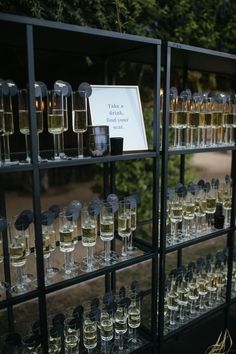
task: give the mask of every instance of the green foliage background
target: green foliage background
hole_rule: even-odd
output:
[[[4,12],[70,23],[104,29],[152,37],[204,47],[232,53],[236,53],[236,0],[206,0],[202,1],[190,0],[77,0],[0,0],[0,11]],[[150,205],[152,185],[152,160],[135,161],[125,166],[117,164],[118,176],[118,193],[124,194],[131,193],[135,190],[139,190],[143,197],[144,204]],[[144,91],[145,101],[143,105],[147,135],[151,136],[152,110],[149,103],[154,99],[148,95],[148,90]],[[169,165],[169,182],[173,185],[178,179],[178,166],[180,161],[176,158],[172,158]],[[147,207],[142,208],[143,218],[147,217]],[[141,77],[139,85],[146,86]],[[210,89],[214,89],[215,83],[214,79]],[[191,169],[187,179],[191,179]],[[201,89],[198,82],[196,88]],[[193,74],[192,81],[196,80]]]

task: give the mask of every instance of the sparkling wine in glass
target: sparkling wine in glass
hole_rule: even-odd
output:
[[[91,318],[90,313],[86,314],[85,312],[84,316],[83,327],[83,343],[88,352],[88,354],[91,354],[92,353],[94,348],[96,348],[97,344],[97,322]]]
[[[93,261],[93,248],[96,244],[97,234],[97,216],[94,210],[90,209],[86,206],[81,209],[81,217],[82,239],[82,245],[87,248],[86,249],[87,252],[86,257],[86,263],[85,265],[81,267],[81,270],[85,272],[89,272],[95,270],[95,265]]]
[[[24,281],[24,274],[23,270],[27,260],[26,255],[26,242],[24,233],[22,232],[19,233],[17,229],[15,227],[14,223],[9,223],[8,230],[9,248],[10,262],[12,266],[16,271],[16,284],[11,287],[11,291],[14,293],[18,293],[19,294],[28,291],[27,285]]]
[[[9,94],[3,96],[4,119],[4,131],[2,136],[3,138],[3,149],[4,163],[8,164],[12,163],[10,155],[10,146],[9,139],[10,135],[14,134],[14,122],[13,117],[12,100],[12,96]]]
[[[127,241],[131,234],[131,205],[129,201],[122,201],[119,203],[118,216],[118,233],[119,235],[122,239],[122,251],[121,256],[125,259],[129,258],[128,257],[128,248]]]
[[[113,206],[109,203],[103,203],[101,208],[100,215],[100,237],[103,242],[104,242],[104,246],[105,250],[104,257],[102,255],[102,265],[108,265],[113,262],[113,258],[111,254],[111,242],[114,238],[114,217]]]
[[[72,93],[72,123],[73,133],[77,133],[78,141],[78,158],[83,158],[83,133],[86,132],[88,123],[87,100],[86,93],[81,91],[77,91]]]
[[[62,152],[61,145],[60,135],[63,134],[64,130],[64,104],[62,92],[59,90],[53,90],[48,92],[48,132],[53,135],[54,147],[54,158],[55,160],[59,160]]]
[[[71,265],[70,260],[70,253],[74,251],[75,245],[74,247],[73,232],[73,226],[72,215],[68,214],[64,211],[59,214],[59,224],[60,244],[60,251],[65,254],[64,255],[64,259],[65,263],[64,268],[65,275],[71,275],[72,273]]]

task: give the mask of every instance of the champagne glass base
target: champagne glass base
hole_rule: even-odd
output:
[[[134,343],[133,338],[129,338],[131,339],[128,339],[128,346],[130,350],[133,350],[137,349],[143,345],[143,342],[138,338],[137,337],[135,342]]]
[[[0,282],[0,297],[1,295],[1,294],[5,293],[5,291],[9,289],[9,284],[5,282],[1,281]]]
[[[88,267],[87,264],[85,264],[80,267],[80,268],[82,272],[87,273],[95,271],[100,268],[95,264],[92,264],[91,267]]]
[[[59,270],[59,269],[55,267],[51,267],[47,269],[46,268],[46,273],[48,278],[52,278],[58,274]]]
[[[32,287],[27,284],[23,283],[20,287],[19,284],[17,284],[13,285],[10,289],[10,292],[13,294],[22,294],[30,291],[33,290]]]
[[[109,260],[105,260],[105,253],[104,250],[98,258],[99,258],[99,264],[102,266],[106,266],[110,265],[115,264],[118,262],[119,262],[119,257],[117,253],[113,251],[110,251],[110,258]]]
[[[14,161],[8,160],[4,160],[3,163],[3,165],[11,166],[19,164],[19,161],[18,160]]]
[[[129,248],[128,246],[128,254],[132,254],[138,251],[138,248],[134,246],[133,246]]]
[[[29,273],[23,275],[23,280],[25,284],[28,284],[36,280],[35,276],[32,274],[27,274]]]
[[[111,349],[111,353],[114,354],[118,353],[119,354],[126,354],[130,352],[130,351],[127,344],[125,343],[124,342],[123,349],[119,349],[119,339],[118,339],[116,340],[115,340]]]

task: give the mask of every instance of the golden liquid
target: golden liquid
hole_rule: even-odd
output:
[[[26,262],[25,254],[25,250],[23,246],[24,245],[10,245],[9,250],[10,256],[10,260],[13,266],[21,266],[25,264]]]
[[[182,221],[183,209],[181,206],[171,206],[170,214],[170,218],[172,222],[178,222]]]
[[[128,325],[132,328],[138,328],[140,326],[141,320],[140,312],[139,308],[135,307],[136,306],[131,306],[128,310]]]
[[[66,108],[63,113],[65,114],[63,114],[64,116],[64,132],[67,131],[68,131],[68,111]]]
[[[205,119],[205,125],[210,127],[211,126],[212,114],[213,113],[204,113]]]
[[[233,117],[233,127],[236,127],[236,114],[234,112]]]
[[[83,245],[88,247],[90,246],[94,246],[96,243],[96,229],[95,225],[86,225],[82,226],[82,243]]]
[[[4,119],[4,112],[2,111],[0,111],[0,132],[3,132],[5,128]]]
[[[185,288],[181,289],[181,288],[177,290],[178,300],[177,300],[180,305],[186,305],[187,303],[187,298],[188,290]]]
[[[113,220],[105,219],[104,219],[100,221],[100,236],[103,241],[108,241],[113,239],[114,237],[114,224]]]
[[[189,289],[188,296],[190,300],[197,300],[199,296],[198,287],[198,285],[194,283],[190,283],[189,285]]]
[[[198,127],[199,125],[200,117],[200,113],[192,112],[188,112],[187,117],[187,126],[190,127]]]
[[[211,213],[209,214],[213,213],[211,214],[215,213],[216,209],[216,198],[210,197],[206,197],[206,209],[207,213]]]
[[[211,126],[214,127],[218,127],[222,126],[222,122],[223,124],[222,119],[223,121],[222,117],[222,113],[220,112],[214,112],[212,113]]]
[[[113,337],[113,323],[112,319],[108,319],[110,318],[106,319],[102,319],[100,323],[100,330],[101,338],[108,341],[112,339]]]
[[[232,123],[233,125],[234,115],[229,113],[224,113],[223,116],[223,123],[224,127],[226,125],[232,125]]]
[[[136,228],[136,212],[131,211],[131,229],[133,232]]]
[[[199,116],[199,127],[205,127],[205,113],[200,113]]]
[[[22,134],[26,134],[28,135],[30,131],[29,128],[29,117],[28,110],[19,110],[19,125],[20,131]]]
[[[87,112],[85,111],[74,110],[73,112],[72,110],[72,121],[73,131],[76,133],[84,133],[87,129]]]
[[[90,349],[95,348],[97,344],[97,330],[96,325],[89,321],[89,323],[86,323],[86,320],[83,327],[83,340],[85,348]]]
[[[48,129],[49,133],[54,134],[59,134],[63,133],[64,129],[64,119],[63,112],[60,110],[54,110],[54,112],[53,113],[48,115]]]
[[[4,112],[4,122],[5,128],[4,132],[6,135],[10,135],[14,133],[14,129],[13,114],[12,112]]]
[[[0,242],[0,263],[2,263],[4,258],[3,257],[3,244],[1,239]]]
[[[203,279],[199,279],[197,282],[198,283],[199,289],[198,288],[199,295],[206,295],[207,293],[207,281]]]
[[[37,127],[37,132],[38,134],[43,132],[43,111],[36,111],[36,115]]]
[[[188,116],[187,112],[174,112],[173,117],[173,122],[172,126],[178,128],[183,128],[187,126],[187,116]]]
[[[118,232],[119,236],[124,237],[126,237],[130,235],[131,231],[131,216],[126,214],[122,215],[119,215],[118,220]]]
[[[178,305],[177,301],[178,297],[176,293],[172,292],[170,292],[169,294],[168,292],[167,299],[167,305],[168,309],[172,310],[176,310],[178,309]]]
[[[66,244],[70,244],[73,243],[73,232],[70,228],[69,230],[60,230],[60,243]]]
[[[192,219],[194,218],[195,208],[195,204],[193,203],[189,204],[191,203],[187,204],[183,204],[183,215],[185,219]]]

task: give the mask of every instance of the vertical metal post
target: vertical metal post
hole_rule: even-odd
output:
[[[185,156],[184,154],[180,154],[180,173],[179,178],[180,184],[181,182],[184,186],[185,180]]]
[[[34,63],[34,51],[33,32],[33,28],[30,24],[26,26],[27,48],[28,74],[29,98],[30,126],[31,136],[31,155],[33,168],[32,177],[33,199],[34,218],[35,230],[35,237],[36,255],[37,253],[36,261],[37,271],[38,289],[40,290],[39,301],[39,311],[43,351],[46,353],[48,349],[48,343],[47,339],[48,335],[46,326],[47,320],[46,301],[44,277],[44,265],[43,250],[42,233],[40,216],[41,212],[40,193],[40,178],[38,162],[38,150],[36,142],[37,140],[35,103],[34,84],[35,80]]]
[[[4,268],[4,275],[5,281],[10,287],[11,283],[10,264],[9,258],[8,243],[8,230],[4,230],[2,233],[3,239],[3,254],[4,258],[3,262]],[[6,208],[5,191],[4,192],[5,186],[5,180],[4,175],[0,175],[0,215],[1,215],[7,218]],[[14,331],[14,318],[13,309],[12,305],[8,305],[7,310],[9,331]],[[6,293],[6,298],[9,299],[10,295],[8,291]]]
[[[158,280],[158,237],[159,239],[158,230],[158,219],[159,197],[159,181],[160,159],[160,84],[161,50],[159,44],[155,49],[155,61],[156,65],[154,67],[154,83],[153,81],[154,89],[154,100],[153,123],[153,150],[157,153],[153,159],[153,183],[152,187],[153,191],[153,199],[152,222],[152,246],[154,254],[154,257],[152,261],[152,288],[151,317],[151,323],[153,343],[153,352],[154,354],[157,346],[157,298],[158,286],[157,288]]]
[[[232,204],[231,217],[231,221],[230,225],[231,229],[227,236],[228,258],[228,270],[227,277],[226,298],[226,302],[227,306],[225,310],[225,328],[227,328],[229,323],[230,309],[231,296],[232,284],[232,274],[233,266],[234,250],[235,228],[236,205],[236,152],[234,149],[232,152],[231,167],[232,189]]]
[[[109,164],[109,163],[104,163],[103,166],[103,192],[104,198],[105,200],[109,193]]]
[[[115,162],[111,162],[110,165],[110,193],[115,193],[116,188],[115,187]],[[113,270],[111,273],[111,290],[116,291],[116,274]],[[116,249],[115,244],[115,240],[114,238],[111,242],[111,250],[115,251]],[[115,224],[116,226],[116,221]]]
[[[162,149],[162,158],[161,181],[161,206],[160,243],[159,268],[159,299],[158,314],[159,312],[158,321],[158,353],[161,354],[162,353],[162,349],[164,333],[164,307],[165,285],[165,274],[166,240],[166,214],[167,202],[166,198],[168,182],[167,180],[168,172],[168,138],[169,116],[169,93],[170,85],[171,63],[171,49],[168,45],[168,42],[163,46],[164,54],[164,71],[165,75],[164,80],[164,90],[163,113],[163,126]]]

